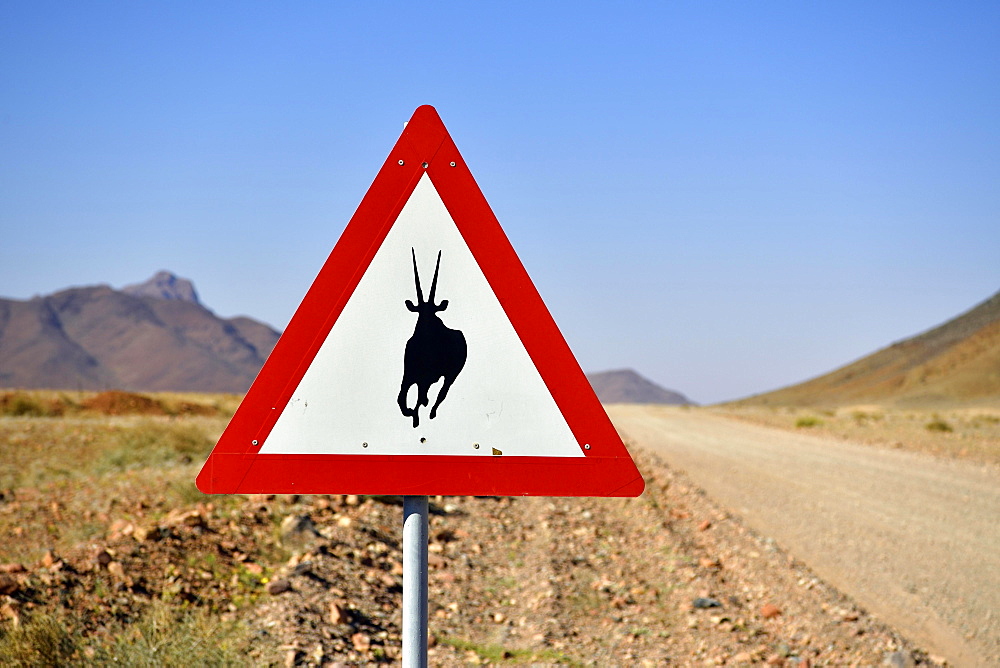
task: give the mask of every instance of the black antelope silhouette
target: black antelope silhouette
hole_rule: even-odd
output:
[[[405,348],[403,377],[397,401],[403,415],[412,417],[414,429],[419,425],[419,407],[428,405],[428,389],[439,379],[443,378],[443,383],[430,410],[430,419],[436,418],[438,408],[445,398],[451,386],[463,368],[467,357],[467,345],[463,332],[446,327],[437,314],[447,308],[449,300],[442,300],[439,305],[434,303],[442,251],[439,252],[428,300],[424,302],[415,255],[415,251],[411,249],[418,304],[405,300],[408,310],[419,314],[414,331]],[[407,393],[414,383],[418,390],[417,403],[412,409],[407,406]]]

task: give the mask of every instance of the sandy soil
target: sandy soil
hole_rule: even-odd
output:
[[[950,504],[977,500],[972,522],[995,517],[996,479],[987,473],[981,491],[952,480],[973,465],[854,445],[838,437],[790,434],[697,411],[628,407],[612,409],[647,484],[637,499],[576,499],[439,497],[432,499],[430,562],[431,665],[650,666],[923,666],[966,665],[992,662],[997,559],[994,524],[971,525],[954,519]],[[399,497],[301,496],[204,496],[194,488],[194,477],[225,424],[218,397],[159,397],[153,415],[110,415],[43,397],[16,397],[17,416],[0,417],[0,665],[121,665],[129,652],[143,666],[163,648],[203,646],[201,630],[254,665],[325,666],[396,664],[400,661],[401,514]],[[908,603],[926,625],[900,633],[881,601]],[[714,451],[724,460],[706,477],[691,463]],[[745,481],[758,493],[748,501],[730,501],[724,493]],[[206,415],[179,409],[181,400],[215,408]],[[122,406],[150,406],[125,399],[97,407],[108,414]],[[779,531],[787,526],[807,537],[804,548]],[[771,526],[759,522],[773,508],[781,517]],[[165,605],[176,624],[156,622]],[[900,570],[896,553],[909,558],[914,568]],[[910,500],[930,491],[927,508]],[[45,647],[59,652],[59,661],[40,654]],[[867,545],[893,546],[868,555]],[[887,497],[905,497],[903,511]]]
[[[995,466],[862,445],[838,438],[753,425],[701,411],[662,407],[614,406],[609,413],[626,438],[663,457],[669,465],[682,470],[726,508],[815,569],[818,574],[909,637],[957,665],[998,665],[1000,656],[1000,470]]]
[[[400,661],[401,515],[398,498],[335,496],[203,496],[193,487],[194,476],[225,421],[222,417],[0,418],[0,662],[9,665],[121,665],[127,651],[147,662],[172,646],[188,647],[199,641],[186,616],[200,610],[199,624],[242,624],[224,642],[253,665],[328,666],[396,664]],[[448,497],[432,499],[430,562],[431,665],[706,666],[938,666],[944,661],[873,616],[768,537],[752,530],[656,455],[630,444],[648,486],[638,499],[581,499]],[[61,634],[59,661],[47,659],[34,631],[47,618]],[[167,605],[179,622],[150,636],[149,611]],[[19,637],[27,645],[16,651],[8,640]]]

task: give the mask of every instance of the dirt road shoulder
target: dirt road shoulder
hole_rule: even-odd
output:
[[[869,447],[848,442],[747,424],[699,411],[661,407],[615,406],[609,412],[624,435],[683,471],[724,506],[744,518],[748,525],[777,541],[823,577],[914,640],[951,659],[957,665],[995,665],[1000,659],[1000,580],[1000,478],[995,467]]]

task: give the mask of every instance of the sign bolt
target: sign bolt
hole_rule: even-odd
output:
[[[259,440],[255,439],[253,440],[252,441],[252,445],[254,446],[258,445],[258,441]]]
[[[591,449],[591,445],[589,444],[585,444],[584,447],[587,450]]]
[[[454,161],[452,161],[449,163],[451,167],[456,167],[457,163]]]
[[[363,442],[362,445],[365,448],[369,447],[367,442]]]
[[[398,159],[398,163],[401,167],[402,166],[405,164],[404,160],[400,159],[399,161]]]

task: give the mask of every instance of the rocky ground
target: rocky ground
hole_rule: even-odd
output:
[[[430,623],[434,639],[431,664],[447,666],[506,662],[605,666],[660,665],[861,665],[934,663],[762,537],[755,536],[659,461],[639,455],[648,490],[639,499],[449,498],[436,500],[431,523]],[[321,656],[350,664],[375,657],[398,658],[400,566],[398,544],[400,509],[370,498],[357,505],[332,506],[308,517],[330,528],[309,539],[318,542],[275,573],[290,589],[262,604],[258,624],[278,635],[290,661],[318,662]],[[342,583],[352,564],[362,585],[352,597]],[[351,531],[371,537],[360,552],[344,538]],[[299,513],[289,526],[309,525]]]
[[[12,665],[128,663],[125,643],[152,645],[151,656],[164,658],[177,633],[149,642],[149,611],[168,609],[178,621],[197,613],[211,624],[207,644],[232,644],[235,650],[211,662],[318,666],[391,664],[400,662],[401,502],[396,497],[306,496],[202,497],[188,489],[201,462],[186,446],[181,457],[53,481],[41,475],[0,489],[0,662]],[[486,498],[432,498],[430,536],[430,663],[437,666],[522,664],[599,666],[726,665],[821,666],[942,665],[867,613],[776,547],[726,514],[681,475],[649,454],[634,452],[648,487],[638,499]],[[149,423],[124,417],[78,422],[63,430],[55,418],[0,418],[0,449],[16,444],[21,450],[71,436],[85,442],[101,429],[149,429]],[[174,416],[150,418],[163,429],[200,427],[207,448],[224,422]]]

